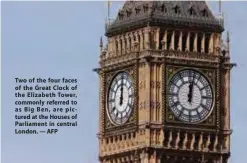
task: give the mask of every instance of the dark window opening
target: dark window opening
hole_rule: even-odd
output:
[[[182,40],[182,51],[185,51],[186,49],[187,38],[188,34],[187,33],[183,33]]]
[[[161,51],[162,47],[162,42],[164,34],[163,32],[160,32],[159,37],[159,48]]]
[[[161,12],[166,12],[166,9],[164,4],[162,4],[161,7]]]
[[[129,39],[129,47],[130,51],[132,47],[132,41],[130,37]]]
[[[180,13],[180,9],[177,5],[173,8],[175,13],[178,14]]]
[[[189,10],[190,15],[196,15],[195,11],[191,6]]]
[[[179,38],[180,32],[177,32],[176,30],[175,34],[174,45],[175,46],[174,49],[177,50],[178,50],[179,46]]]
[[[173,33],[169,32],[167,34],[167,49],[170,49],[171,44],[171,40],[172,34]]]
[[[203,135],[203,142],[202,147],[204,148],[205,147],[206,149],[206,144],[208,139],[208,135],[204,134]]]
[[[190,36],[189,51],[192,52],[193,51],[194,41],[194,37],[195,37],[194,33],[191,33]]]
[[[178,147],[181,148],[183,147],[183,144],[185,136],[185,132],[181,132],[179,139],[180,141],[178,143]]]
[[[143,9],[144,9],[144,13],[146,13],[148,10],[148,6],[144,6]]]
[[[208,17],[208,13],[206,9],[203,9],[201,12],[203,17]]]
[[[120,38],[120,48],[119,46],[120,50],[120,53],[122,53],[122,48],[123,50],[122,44],[122,40]]]
[[[136,8],[135,10],[136,14],[139,14],[140,13],[140,9]]]
[[[202,43],[202,34],[198,34],[197,43],[197,52],[201,53],[199,52],[201,52],[202,45],[201,47]]]
[[[136,41],[136,35],[133,36],[134,42]]]
[[[145,40],[144,42],[145,38],[143,34],[142,36],[142,45],[144,50],[145,48]]]
[[[209,44],[210,38],[210,34],[206,34],[205,37],[205,43],[204,47],[205,49],[205,53],[209,53]]]
[[[118,45],[118,41],[116,41],[116,49],[117,53],[119,49]]]
[[[192,138],[193,138],[192,134],[188,134],[187,136],[187,140],[186,149],[190,149],[191,147]]]
[[[110,137],[110,142],[113,143],[113,137]]]
[[[126,12],[128,18],[129,17],[131,16],[131,12],[129,11]]]
[[[199,141],[200,139],[200,135],[198,134],[196,134],[195,138],[194,149],[198,150]]]
[[[124,17],[122,13],[118,13],[119,20],[122,20]]]
[[[168,143],[170,134],[169,131],[165,131],[165,138],[164,142],[165,141],[164,143],[167,147]]]
[[[125,141],[126,139],[126,134],[123,135],[124,139]]]
[[[127,46],[127,41],[128,40],[124,39],[124,43],[125,47],[124,47],[126,50]]]
[[[215,135],[211,134],[210,136],[210,140],[209,149],[212,151],[214,149],[214,145],[215,139],[216,138]]]
[[[141,35],[137,35],[137,36],[139,43],[139,49],[141,45],[140,36]]]

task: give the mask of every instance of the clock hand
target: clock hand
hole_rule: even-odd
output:
[[[189,102],[191,103],[192,101],[193,89],[194,85],[195,73],[193,74],[193,78],[190,83],[189,88],[188,101]]]
[[[124,104],[123,103],[123,76],[122,74],[121,84],[121,88],[120,89],[121,93],[120,98],[120,105]]]
[[[194,88],[194,85],[195,81],[194,83],[195,77],[195,73],[194,71],[193,77],[191,91],[191,101],[194,101],[192,100],[193,98],[193,94],[194,90],[193,92]]]
[[[190,81],[189,88],[188,98],[188,102],[192,103],[191,102],[192,90],[192,81]],[[191,70],[190,73],[191,75]]]

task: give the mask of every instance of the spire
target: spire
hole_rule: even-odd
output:
[[[99,44],[100,48],[100,51],[104,50],[103,49],[103,40],[101,35],[100,40],[100,46]]]
[[[228,40],[226,40],[228,44],[230,41],[230,35],[228,30],[227,32],[227,38],[226,39]]]
[[[108,0],[107,3],[108,15],[107,14],[108,22],[110,25],[110,11],[111,5],[111,1]]]
[[[226,40],[227,52],[228,56],[230,56],[230,36],[229,31],[227,31],[227,35],[226,38],[227,36]]]
[[[221,15],[221,0],[219,0],[219,12]]]

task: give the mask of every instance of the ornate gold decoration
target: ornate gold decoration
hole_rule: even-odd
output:
[[[137,123],[137,119],[138,99],[136,98],[137,92],[137,80],[138,82],[137,75],[137,66],[135,63],[134,65],[126,67],[120,69],[116,69],[108,71],[104,70],[104,80],[107,82],[104,82],[104,88],[102,94],[103,103],[104,103],[102,107],[103,107],[102,112],[103,120],[103,124],[104,134],[111,135],[117,132],[115,131],[117,130],[122,130],[122,132],[125,132],[129,130],[127,129],[134,130]],[[134,100],[134,108],[131,115],[126,123],[123,125],[116,126],[111,123],[107,116],[106,111],[107,107],[106,102],[106,98],[111,81],[115,75],[116,73],[123,71],[128,72],[133,81],[135,95]]]
[[[165,123],[169,126],[177,126],[180,128],[186,128],[190,126],[194,128],[200,128],[204,127],[206,129],[210,129],[212,130],[217,128],[217,124],[215,123],[218,118],[217,119],[216,113],[217,113],[219,109],[219,105],[217,105],[217,101],[218,93],[215,89],[218,88],[216,84],[217,78],[217,72],[215,69],[211,69],[204,67],[206,68],[200,68],[199,71],[200,71],[205,75],[206,75],[210,82],[211,82],[213,89],[215,93],[215,101],[216,105],[214,105],[214,107],[211,113],[207,119],[202,122],[198,124],[192,124],[194,125],[189,124],[185,124],[177,119],[174,115],[172,119],[172,113],[169,108],[168,106],[169,105],[164,102],[163,101],[163,105],[165,112],[166,116]],[[165,96],[164,99],[166,98],[166,85],[167,85],[169,80],[175,72],[181,69],[187,68],[191,68],[190,67],[178,66],[180,65],[167,64],[165,68],[165,73],[163,73],[163,80],[167,82],[165,83],[167,84],[163,85],[163,96]],[[192,68],[197,68],[195,67],[194,67]]]

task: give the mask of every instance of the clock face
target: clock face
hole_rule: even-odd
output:
[[[118,125],[124,124],[129,118],[133,109],[134,101],[134,89],[132,80],[128,74],[129,73],[123,72],[119,72],[112,81],[108,92],[108,97],[107,101],[108,107],[107,111],[109,119],[110,119],[113,124]]]
[[[211,84],[203,74],[195,70],[190,69],[186,69],[178,72],[172,77],[168,84],[168,90],[167,94],[168,100],[168,105],[170,109],[176,117],[180,120],[184,122],[191,123],[198,123],[206,119],[212,111],[214,98],[213,97],[213,93]]]

